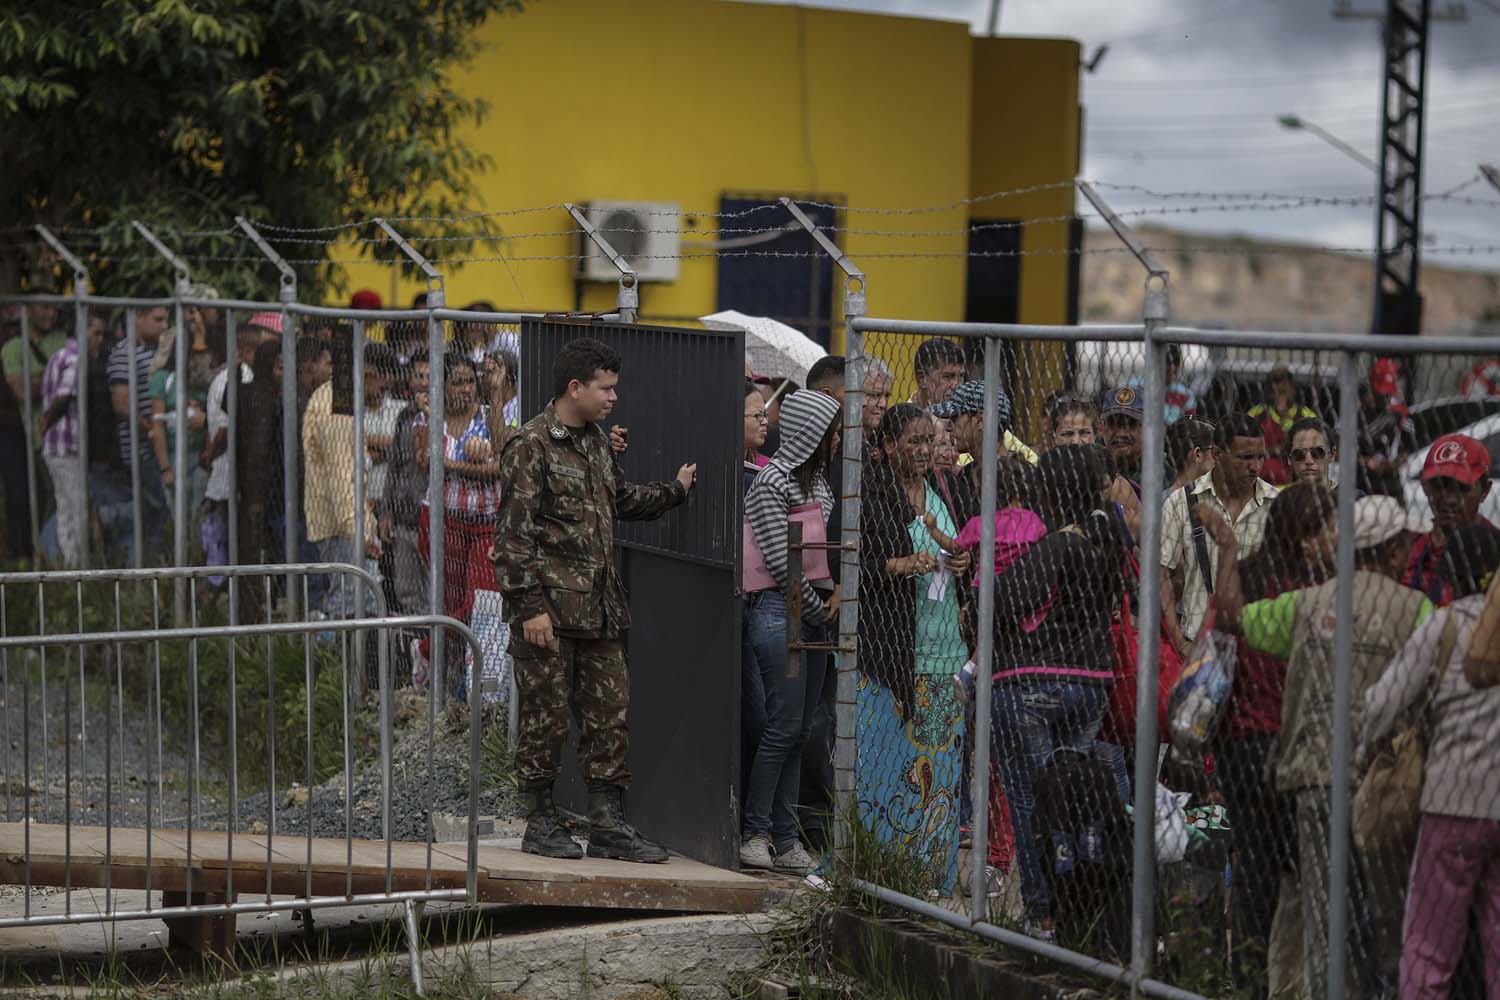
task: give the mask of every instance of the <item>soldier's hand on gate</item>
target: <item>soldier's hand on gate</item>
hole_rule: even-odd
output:
[[[522,628],[525,641],[533,645],[548,648],[554,648],[555,640],[553,625],[550,617],[547,613],[543,613],[523,622]]]
[[[682,466],[677,474],[676,479],[688,490],[692,489],[696,482],[696,463],[690,463]]]
[[[614,454],[622,454],[628,449],[628,428],[618,425],[613,425],[609,432],[609,445]]]

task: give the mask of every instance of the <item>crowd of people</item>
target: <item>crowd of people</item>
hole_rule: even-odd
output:
[[[1068,922],[1054,896],[1064,870],[1091,858],[1081,841],[1059,848],[1057,795],[1081,798],[1091,775],[1109,789],[1118,832],[1132,803],[1136,628],[1162,633],[1163,696],[1205,633],[1232,636],[1238,665],[1232,691],[1206,753],[1167,755],[1159,781],[1223,809],[1232,842],[1233,976],[1254,995],[1323,995],[1330,947],[1347,947],[1349,995],[1450,996],[1472,923],[1492,996],[1500,981],[1495,915],[1500,904],[1500,787],[1493,787],[1500,721],[1493,633],[1478,626],[1487,588],[1491,617],[1499,613],[1500,529],[1479,514],[1491,482],[1490,456],[1478,440],[1452,433],[1432,442],[1420,478],[1432,515],[1407,510],[1390,475],[1410,450],[1390,363],[1378,362],[1360,396],[1360,454],[1341,474],[1356,476],[1353,682],[1356,782],[1412,707],[1427,703],[1432,734],[1419,842],[1380,855],[1352,851],[1348,941],[1327,939],[1337,541],[1335,437],[1283,367],[1269,373],[1264,400],[1242,410],[1203,414],[1185,386],[1152,403],[1137,382],[1089,396],[1053,393],[1032,440],[1018,438],[1009,393],[972,376],[978,366],[956,343],[935,338],[914,350],[909,402],[890,402],[894,372],[873,356],[864,370],[855,805],[864,832],[925,862],[933,894],[951,894],[969,837],[974,711],[989,711],[993,745],[989,861],[1019,873],[1025,931],[1055,941]],[[757,584],[747,568],[742,687],[744,865],[809,872],[824,845],[818,812],[829,808],[832,673],[812,652],[801,671],[786,670],[786,523],[802,519],[805,537],[837,539],[843,464],[834,402],[842,398],[844,359],[827,358],[809,374],[806,389],[747,377],[745,388],[746,565],[769,570]],[[1142,426],[1150,405],[1163,406],[1168,425],[1160,566],[1140,566]],[[821,639],[837,619],[838,564],[803,552],[803,640]],[[993,553],[979,551],[984,404],[992,396],[999,425]],[[995,577],[991,704],[974,706],[978,577]],[[1143,572],[1160,578],[1162,622],[1136,622]],[[767,414],[770,399],[780,403],[780,427]],[[1109,724],[1126,698],[1125,724]]]
[[[1171,356],[1167,397],[1150,401],[1138,379],[1093,395],[1053,392],[1025,437],[1006,388],[975,377],[977,360],[952,340],[928,339],[912,354],[909,400],[892,402],[898,372],[874,355],[863,363],[855,818],[867,835],[923,861],[933,893],[953,894],[970,837],[976,712],[990,713],[989,861],[1018,873],[1026,932],[1068,943],[1059,865],[1106,860],[1110,836],[1061,844],[1058,799],[1090,781],[1107,790],[1108,830],[1132,804],[1136,630],[1160,633],[1165,685],[1210,633],[1233,637],[1237,666],[1232,694],[1206,754],[1170,754],[1159,781],[1224,807],[1232,840],[1235,976],[1255,995],[1322,995],[1330,947],[1349,949],[1350,995],[1448,996],[1472,936],[1492,990],[1500,983],[1500,702],[1495,619],[1500,530],[1479,514],[1491,482],[1490,455],[1477,440],[1453,433],[1433,441],[1420,476],[1432,520],[1404,507],[1396,471],[1412,449],[1393,364],[1378,361],[1360,395],[1360,453],[1341,467],[1331,430],[1284,367],[1269,373],[1260,402],[1228,412],[1202,412]],[[13,324],[0,351],[0,423],[9,555],[31,552],[25,450],[35,448],[44,539],[56,565],[76,565],[96,543],[105,565],[168,561],[168,524],[186,517],[196,562],[250,564],[294,560],[363,564],[378,570],[393,611],[428,610],[430,424],[442,417],[443,611],[466,621],[479,591],[506,594],[522,709],[529,850],[568,857],[577,849],[556,819],[557,717],[586,714],[591,808],[604,856],[656,861],[666,855],[625,823],[623,593],[607,570],[613,517],[657,517],[686,499],[696,468],[646,488],[626,485],[611,457],[629,446],[624,428],[605,429],[621,362],[594,340],[560,358],[554,402],[521,432],[517,382],[519,338],[487,322],[458,323],[442,357],[428,356],[426,327],[391,324],[373,332],[363,354],[363,455],[355,455],[350,331],[311,319],[290,330],[279,311],[242,316],[229,346],[223,310],[187,306],[180,331],[163,307],[88,314],[83,344],[54,307],[31,304],[24,340]],[[816,647],[834,637],[843,561],[818,544],[842,539],[844,358],[825,356],[798,382],[745,372],[740,815],[744,866],[809,874],[831,842],[835,671],[825,649],[788,652],[788,584],[799,565],[801,640]],[[1353,853],[1348,940],[1330,941],[1327,920],[1337,579],[1334,473],[1356,477],[1353,696],[1357,778],[1414,709],[1430,726],[1420,837],[1398,853]],[[1168,425],[1159,566],[1140,562],[1145,408],[1161,406]],[[984,420],[987,403],[998,420],[993,551],[981,552]],[[308,607],[331,618],[359,614],[354,589],[337,576],[308,582]],[[992,629],[990,704],[975,704],[979,628]],[[1161,587],[1161,621],[1137,621],[1146,573]],[[994,621],[979,621],[977,591],[984,575],[994,578]],[[186,338],[188,384],[178,413],[176,338]],[[430,648],[410,647],[411,681],[425,684]],[[264,619],[263,591],[243,588],[245,621]],[[32,442],[19,430],[29,359]],[[366,488],[362,537],[353,489],[357,462]],[[286,511],[282,469],[296,476],[297,509]],[[556,682],[582,670],[599,679],[578,691]],[[441,365],[443,400],[428,399],[433,366]],[[788,524],[801,523],[807,548],[790,550]],[[298,455],[283,462],[288,412]],[[588,580],[571,579],[583,559],[598,568]]]
[[[6,554],[21,560],[33,556],[25,429],[20,414],[28,369],[41,540],[47,565],[78,567],[87,548],[96,566],[159,565],[172,561],[175,523],[185,519],[190,561],[196,564],[274,564],[292,560],[365,565],[381,574],[388,608],[413,614],[428,611],[430,366],[425,323],[369,323],[363,357],[364,537],[356,537],[353,325],[306,317],[292,330],[281,311],[238,314],[230,345],[225,310],[189,305],[182,309],[183,331],[172,328],[172,312],[159,306],[117,311],[88,310],[84,345],[74,336],[74,315],[47,304],[27,305],[27,338],[20,337],[19,312],[5,316],[0,361],[7,385],[0,401],[0,442],[4,446]],[[489,322],[456,322],[442,358],[445,534],[444,611],[465,619],[475,590],[496,590],[488,554],[497,502],[500,446],[519,423],[517,335]],[[309,577],[306,596],[309,613],[334,618],[356,613],[356,591],[348,577]],[[178,414],[176,339],[186,337],[185,412]],[[264,619],[263,591],[241,588],[246,620]],[[296,455],[284,462],[288,395]],[[352,299],[355,308],[380,308],[377,294],[361,290]],[[288,518],[284,475],[295,475],[296,507]],[[419,682],[425,675],[424,648],[409,650]],[[215,289],[194,286],[189,297],[212,301]],[[185,503],[180,512],[175,505],[177,480],[183,480]],[[87,384],[80,383],[80,351],[87,351]],[[288,378],[284,370],[288,337],[295,368]],[[185,435],[186,464],[178,466],[178,435]],[[79,396],[86,396],[86,426],[80,422]],[[87,434],[88,469],[78,457]],[[491,304],[479,302],[470,311],[493,312]],[[237,522],[230,532],[231,499]]]

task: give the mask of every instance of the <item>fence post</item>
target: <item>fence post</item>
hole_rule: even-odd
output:
[[[834,847],[841,853],[852,843],[848,824],[854,821],[855,772],[857,760],[856,712],[859,551],[863,433],[863,388],[866,370],[862,332],[857,325],[867,312],[867,280],[860,268],[787,196],[779,201],[845,275],[843,309],[845,325],[845,387],[841,482],[840,606],[839,610],[834,760],[835,788]]]
[[[132,220],[132,226],[174,269],[174,326],[175,330],[174,357],[174,413],[170,425],[176,426],[172,463],[174,477],[172,503],[173,543],[173,566],[186,566],[186,545],[189,516],[187,509],[187,364],[187,332],[185,328],[183,300],[190,292],[190,272],[185,262],[161,241],[154,233],[138,220]],[[175,620],[181,621],[186,614],[186,582],[178,578],[173,585],[173,607]]]
[[[999,419],[996,391],[1000,380],[1000,338],[990,337],[985,339],[983,425],[981,436],[981,539],[977,554],[980,564],[976,662],[974,759],[971,782],[971,849],[970,916],[974,923],[988,920],[988,839],[992,832],[988,828],[989,801],[992,748],[992,711],[995,574],[991,562],[995,544],[995,514],[997,498],[998,453],[1000,444]]]
[[[623,323],[636,323],[638,318],[639,297],[638,278],[633,268],[588,220],[583,212],[570,202],[563,204],[578,225],[587,239],[591,240],[608,258],[620,273],[617,297],[617,310]]]
[[[1138,992],[1140,981],[1149,976],[1155,951],[1154,905],[1155,887],[1154,809],[1158,743],[1157,720],[1161,604],[1160,581],[1162,523],[1160,498],[1164,491],[1165,405],[1164,345],[1156,338],[1169,319],[1169,273],[1088,182],[1079,182],[1077,187],[1147,271],[1143,307],[1146,372],[1142,450],[1141,489],[1148,502],[1142,504],[1140,551],[1141,574],[1138,613],[1139,628],[1134,806],[1134,844],[1132,926],[1132,988]]]
[[[21,344],[23,387],[21,403],[22,424],[25,440],[25,473],[26,474],[33,568],[41,569],[38,473],[37,466],[37,449],[38,439],[32,411],[32,368],[29,307],[22,306],[19,317],[19,336]]]
[[[1336,999],[1345,996],[1347,937],[1349,932],[1347,899],[1349,870],[1352,678],[1355,550],[1354,513],[1358,475],[1341,475],[1337,488],[1338,536],[1336,554],[1336,568],[1333,733],[1331,783],[1328,906],[1328,997]],[[1340,372],[1339,449],[1352,473],[1358,453],[1357,421],[1359,381],[1356,356],[1351,350],[1341,353]]]
[[[289,306],[295,303],[297,295],[297,278],[295,272],[244,216],[235,216],[235,222],[264,256],[278,269],[282,324],[281,342],[283,369],[282,420],[284,528],[283,533],[285,561],[289,564],[303,561],[297,547],[300,497],[299,480],[301,442],[297,433],[298,404],[297,393],[296,337],[292,327]],[[287,608],[290,620],[296,617],[300,599],[296,578],[290,574],[286,578]],[[237,470],[231,470],[231,496],[238,489]]]
[[[65,502],[72,503],[79,514],[79,526],[84,532],[84,541],[79,550],[79,568],[88,568],[91,546],[88,540],[88,472],[89,468],[88,401],[89,367],[91,363],[87,333],[88,317],[86,298],[89,293],[90,276],[87,267],[45,226],[38,224],[35,228],[44,241],[71,267],[73,272],[72,291],[75,301],[75,315],[74,332],[78,353],[75,400],[78,430],[76,444],[81,471],[77,495],[65,498],[59,496],[57,500],[59,507]]]
[[[434,311],[445,307],[444,279],[432,264],[383,218],[375,218],[374,222],[421,271],[427,282],[429,378],[428,454],[429,566],[429,599],[432,615],[444,614],[445,531],[445,457],[443,417],[445,390],[444,353],[444,330]],[[433,694],[432,707],[441,712],[445,701],[445,681],[444,634],[442,628],[434,627],[431,634],[430,657],[430,683]]]
[[[132,542],[133,546],[132,558],[133,568],[139,569],[144,566],[144,536],[143,513],[141,501],[140,434],[139,408],[136,402],[139,389],[138,365],[136,359],[138,350],[136,328],[138,314],[135,308],[127,307],[125,311],[126,323],[127,385],[131,411],[127,418],[127,438],[129,453],[129,470],[131,485]]]

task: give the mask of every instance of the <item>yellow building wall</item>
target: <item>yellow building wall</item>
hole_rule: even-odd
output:
[[[481,31],[482,52],[457,82],[459,89],[484,96],[493,104],[488,119],[463,137],[494,163],[476,182],[476,212],[604,199],[674,202],[683,207],[686,250],[692,212],[715,212],[723,193],[835,195],[853,208],[955,205],[944,211],[897,217],[850,212],[842,223],[856,230],[943,231],[955,235],[915,238],[841,232],[838,241],[868,274],[870,310],[886,315],[954,320],[963,318],[967,211],[959,203],[970,194],[971,42],[966,24],[715,0],[550,0],[488,22]],[[566,211],[555,209],[486,220],[509,236],[502,243],[476,249],[474,256],[504,256],[513,262],[442,265],[452,306],[486,298],[504,309],[567,310],[576,304],[572,262],[516,259],[574,254],[573,236],[523,237],[574,229]],[[678,282],[642,285],[642,317],[694,317],[716,310],[716,262],[683,260]],[[373,265],[347,267],[349,285],[392,294],[392,271]],[[614,285],[589,285],[582,300],[584,310],[612,309]],[[402,281],[398,301],[406,304],[421,286]],[[942,253],[935,258],[881,257],[882,253]],[[716,221],[700,214],[696,230],[713,229]],[[836,280],[833,309],[842,301]]]
[[[965,205],[966,198],[1074,177],[1079,156],[1078,43],[1066,39],[971,38],[965,24],[725,0],[549,0],[491,20],[480,31],[481,52],[455,82],[461,91],[486,97],[492,108],[484,122],[461,136],[493,163],[476,181],[471,210],[495,213],[597,199],[673,202],[682,208],[683,252],[690,253],[695,233],[711,239],[722,194],[837,196],[848,206],[837,241],[868,276],[868,310],[872,315],[935,320],[964,320],[968,221],[1068,215],[1075,196],[1068,187]],[[500,232],[502,241],[476,245],[471,256],[506,259],[444,264],[445,244],[424,244],[446,278],[450,306],[486,299],[503,309],[559,311],[575,308],[574,262],[555,259],[577,253],[572,220],[560,206],[456,224],[454,231]],[[641,285],[642,319],[680,321],[718,310],[716,260],[684,259],[677,282]],[[1020,320],[1058,324],[1067,318],[1068,256],[1024,257],[1021,269]],[[345,266],[348,288],[373,287],[391,304],[405,304],[424,287],[383,266],[358,264]],[[1067,249],[1066,223],[1028,225],[1022,245],[1027,251]],[[872,341],[869,347],[894,363],[903,393],[909,389],[910,344]],[[584,284],[583,310],[613,309],[614,284]],[[884,214],[867,209],[948,206],[931,212]],[[837,271],[830,310],[842,318]],[[1035,359],[1061,374],[1060,354]],[[834,348],[842,351],[842,327],[835,325]]]
[[[1080,161],[1079,44],[1072,39],[974,38],[971,144],[971,194],[975,197],[1075,178]],[[975,203],[972,218],[992,220],[1060,219],[1026,224],[1022,230],[1020,279],[1019,322],[1030,324],[1064,324],[1069,319],[1069,223],[1061,220],[1075,212],[1076,190],[1065,186]],[[1025,432],[1035,427],[1045,395],[1061,386],[1064,373],[1064,347],[1058,342],[1017,344],[1022,377],[1018,381],[1018,423]]]

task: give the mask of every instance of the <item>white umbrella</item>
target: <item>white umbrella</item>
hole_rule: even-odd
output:
[[[824,349],[797,329],[770,318],[745,315],[732,309],[701,317],[701,321],[710,329],[723,330],[739,329],[745,332],[746,354],[756,375],[790,379],[805,387],[808,372],[814,363],[828,354]]]

